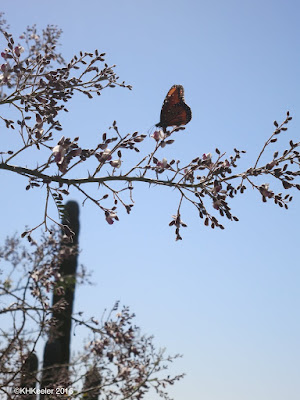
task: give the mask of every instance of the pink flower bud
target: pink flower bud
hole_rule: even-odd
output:
[[[161,130],[157,130],[159,131],[156,131],[150,136],[153,137],[157,142],[164,139],[165,137],[165,135],[163,131]]]
[[[16,46],[14,49],[14,51],[17,57],[20,57],[21,53],[25,52],[24,51],[24,48],[21,46]]]
[[[205,153],[207,154],[204,153],[202,157],[202,159],[206,161],[207,160],[209,160],[210,161],[212,157],[212,154],[210,153]]]
[[[109,223],[108,224],[112,225],[114,223],[113,219],[109,216],[105,218],[107,219],[105,220]]]
[[[112,225],[114,223],[114,219],[118,219],[117,216],[117,214],[113,212],[107,212],[105,213],[106,217],[107,218],[105,218],[109,225]]]
[[[115,168],[120,168],[121,166],[121,159],[117,159],[119,160],[114,160],[110,161],[110,165]]]
[[[61,164],[63,162],[65,153],[66,153],[66,149],[61,145],[56,145],[52,150],[53,154],[55,158],[55,162],[58,162],[56,163]]]
[[[271,198],[275,195],[274,194],[273,192],[269,190],[269,184],[262,184],[259,188],[259,190],[263,197],[267,198]]]
[[[112,158],[110,149],[105,149],[104,151],[98,154],[96,152],[96,156],[98,160],[99,161],[101,162],[110,161]]]
[[[168,163],[166,158],[164,158],[160,161],[158,161],[156,165],[157,165],[157,167],[165,169],[167,167]]]

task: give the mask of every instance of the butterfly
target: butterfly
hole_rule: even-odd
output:
[[[158,127],[162,127],[165,133],[167,127],[172,126],[179,126],[186,125],[190,121],[192,117],[192,113],[190,107],[185,103],[184,96],[184,89],[182,85],[173,85],[168,92],[163,103],[160,116],[160,122],[155,125]]]

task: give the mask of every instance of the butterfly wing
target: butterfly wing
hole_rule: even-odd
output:
[[[190,121],[192,116],[190,107],[185,103],[184,98],[184,89],[182,85],[173,85],[167,94],[162,107],[160,118],[160,122],[155,126],[159,126],[165,128],[169,126],[177,126],[186,125]]]
[[[164,119],[163,121],[164,121],[163,125],[164,127],[173,126],[179,126],[186,125],[191,119],[191,110],[189,106],[183,102],[174,105],[172,108],[168,109],[167,114]]]

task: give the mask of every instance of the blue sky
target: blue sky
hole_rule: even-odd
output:
[[[187,372],[186,378],[170,390],[176,400],[194,399],[217,400],[298,400],[300,395],[299,372],[300,345],[299,296],[300,277],[298,256],[299,236],[299,193],[295,193],[289,211],[283,210],[271,203],[263,204],[258,194],[249,188],[246,194],[233,199],[231,205],[240,222],[224,222],[226,229],[221,232],[204,227],[195,210],[187,206],[183,208],[182,218],[188,225],[181,242],[174,242],[174,232],[168,226],[171,216],[177,209],[178,197],[176,193],[163,188],[149,188],[145,185],[137,185],[135,191],[135,206],[130,216],[121,210],[120,221],[109,227],[94,205],[86,203],[81,212],[80,261],[93,271],[95,286],[79,288],[76,298],[76,309],[98,317],[118,299],[137,313],[137,322],[146,333],[155,335],[157,346],[166,347],[170,353],[181,353],[185,356],[175,364],[171,372]],[[61,50],[66,60],[81,50],[106,52],[108,64],[116,64],[119,77],[133,86],[133,90],[107,89],[100,98],[91,101],[79,96],[68,106],[70,113],[63,118],[64,135],[71,137],[80,136],[83,148],[96,143],[97,138],[116,119],[121,132],[146,132],[158,121],[161,105],[167,91],[174,84],[182,84],[185,89],[185,97],[193,112],[192,120],[184,132],[177,132],[175,145],[160,153],[161,157],[180,159],[184,162],[218,148],[229,156],[235,148],[248,150],[240,164],[241,169],[253,165],[262,146],[273,130],[273,120],[282,121],[288,109],[293,118],[286,135],[269,151],[270,159],[275,149],[283,150],[290,139],[299,140],[299,66],[300,9],[297,1],[163,1],[59,1],[45,2],[29,0],[24,7],[24,1],[5,2],[0,9],[5,12],[13,34],[20,34],[26,26],[36,23],[40,29],[49,23],[58,25],[64,30]],[[2,172],[1,219],[1,237],[39,222],[43,212],[44,193],[37,191],[25,192],[26,181],[9,173]],[[8,143],[7,133],[1,124],[1,142]],[[79,349],[82,339],[78,333],[73,342]],[[145,145],[145,153],[152,147],[149,138]],[[72,193],[72,199],[82,200],[77,193]]]

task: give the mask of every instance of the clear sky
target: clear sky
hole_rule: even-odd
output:
[[[118,299],[138,315],[136,321],[146,333],[155,335],[157,346],[166,347],[170,353],[181,353],[185,356],[175,364],[171,372],[187,372],[187,377],[170,390],[176,400],[196,399],[217,400],[300,400],[299,251],[299,191],[287,212],[270,202],[262,203],[258,194],[249,188],[245,195],[235,198],[231,205],[240,222],[224,222],[226,229],[221,232],[204,227],[195,210],[185,206],[182,218],[188,225],[181,242],[175,242],[173,230],[168,227],[171,215],[177,211],[178,194],[169,190],[138,185],[135,192],[135,206],[130,216],[120,210],[120,221],[110,227],[96,208],[87,202],[81,210],[80,261],[93,271],[94,286],[79,288],[76,297],[76,309],[98,317]],[[70,113],[63,119],[64,135],[72,137],[80,136],[83,147],[96,143],[95,136],[107,130],[115,118],[122,133],[136,131],[146,133],[158,120],[162,102],[167,91],[174,84],[182,84],[185,89],[185,97],[193,112],[193,118],[185,131],[176,134],[176,143],[160,156],[187,161],[218,148],[230,155],[234,147],[247,150],[241,168],[253,165],[262,146],[273,130],[273,120],[282,121],[288,109],[293,117],[287,134],[269,152],[284,148],[289,139],[299,140],[300,96],[299,78],[300,64],[300,7],[297,1],[178,0],[126,1],[67,0],[57,1],[14,0],[1,5],[14,34],[20,34],[27,25],[37,24],[40,29],[47,24],[56,24],[63,29],[62,52],[66,60],[81,50],[106,52],[109,64],[116,64],[120,78],[133,86],[133,90],[107,89],[100,98],[91,101],[79,96],[69,106]],[[2,186],[0,199],[1,215],[1,237],[38,222],[43,212],[44,194],[36,190],[25,193],[26,182],[10,173],[1,172]],[[7,139],[7,133],[1,124],[1,142]],[[73,344],[79,348],[83,338],[77,335]],[[76,192],[71,199],[82,200]],[[151,144],[149,138],[145,147],[148,152]]]

